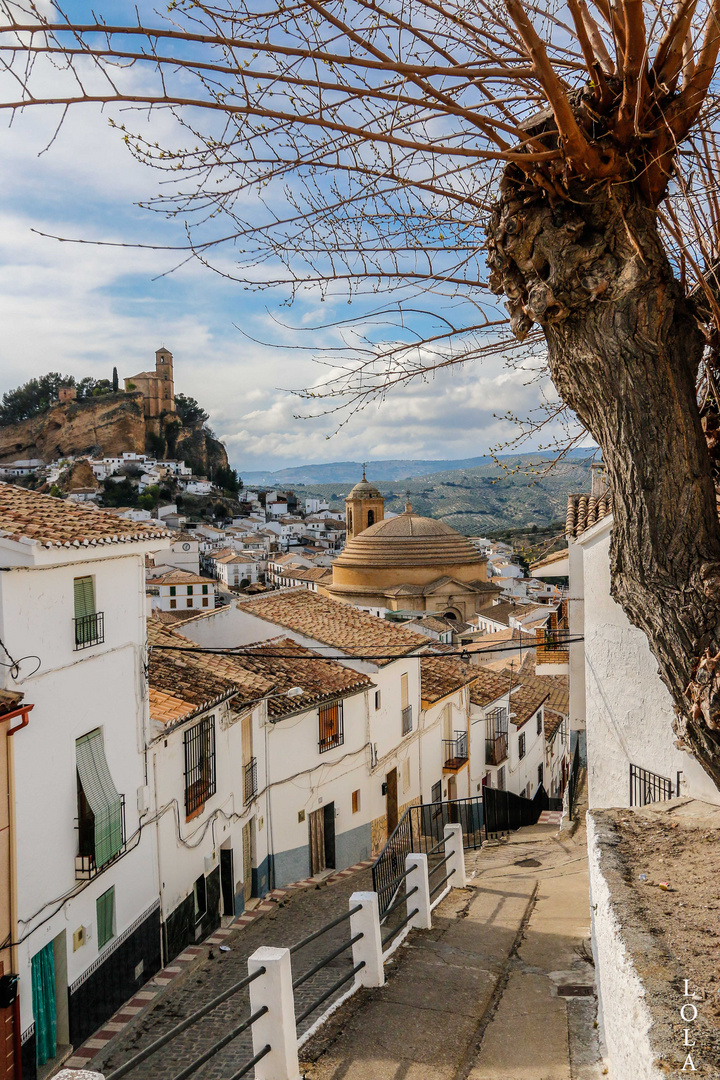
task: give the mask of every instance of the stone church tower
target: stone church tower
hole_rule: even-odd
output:
[[[159,418],[163,413],[175,413],[173,366],[173,357],[170,351],[163,347],[156,351],[155,372],[143,371],[125,380],[125,391],[137,390],[143,394],[145,419],[152,419]]]
[[[354,486],[345,500],[346,512],[346,528],[348,540],[358,535],[368,528],[384,519],[384,498],[376,487],[366,480],[364,466],[362,481]]]

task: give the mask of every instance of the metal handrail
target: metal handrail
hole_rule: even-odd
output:
[[[428,876],[429,877],[448,862],[453,856],[454,852],[451,853],[441,860],[429,871]]]
[[[366,961],[363,960],[357,965],[347,974],[337,981],[315,1002],[309,1007],[305,1009],[301,1015],[296,1018],[296,1025],[298,1025],[312,1013],[343,985],[356,975],[356,973],[366,966]]]
[[[173,1078],[173,1080],[185,1080],[217,1053],[251,1026],[255,1022],[270,1011],[268,1006],[263,1006],[245,1021],[230,1031]]]
[[[400,897],[387,908],[384,915],[384,919],[387,919],[387,917],[392,911],[397,909],[401,904],[406,903],[411,896],[418,891],[419,887],[417,884],[404,896]]]
[[[456,868],[453,868],[435,887],[430,893],[431,899],[442,887],[456,871]]]
[[[266,1044],[266,1046],[253,1057],[250,1061],[231,1077],[228,1080],[240,1080],[244,1076],[261,1060],[272,1050],[270,1044]]]
[[[412,866],[393,879],[384,886],[384,891],[388,891],[396,885],[398,885],[411,873],[415,870],[415,866]]]
[[[382,947],[390,940],[398,934],[401,929],[420,911],[417,907],[411,912],[410,912],[404,920],[396,927],[391,930],[391,932],[384,936],[381,940]]]
[[[293,990],[298,988],[338,956],[344,952],[358,941],[364,937],[364,932],[359,932],[346,943],[339,947],[330,954],[319,961],[311,968],[293,982]]]
[[[174,1038],[236,993],[267,972],[263,965],[250,975],[229,987],[199,1009],[187,1017],[135,1055],[125,1063],[106,1075],[106,1080],[118,1080]]]
[[[428,857],[433,854],[446,844],[446,840],[444,836],[439,842],[426,853]]]
[[[289,952],[292,955],[331,929],[347,920],[354,914],[362,910],[362,905],[356,905],[356,906],[318,930],[312,933],[294,945],[290,947]]]

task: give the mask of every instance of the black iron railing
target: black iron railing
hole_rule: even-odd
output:
[[[641,768],[630,763],[630,801],[628,805],[640,807],[653,803],[673,798],[675,794],[673,783],[670,779]]]
[[[364,936],[362,932],[354,935],[324,956],[302,974],[293,979],[293,992],[299,988],[326,968]],[[365,966],[365,960],[356,965],[304,1008],[296,1018],[297,1027]],[[350,920],[352,916],[362,909],[362,905],[357,905],[309,935],[290,948],[290,955],[294,956],[308,945],[335,928]]]
[[[409,705],[402,709],[402,735],[404,736],[408,734],[412,731],[412,705]]]
[[[572,760],[568,780],[567,790],[568,792],[568,821],[574,821],[575,804],[576,802],[580,768],[580,753],[579,738],[578,738]]]
[[[507,833],[529,825],[534,825],[538,820],[541,810],[540,806],[533,800],[522,797],[511,792],[485,786],[483,790],[483,806],[485,831],[487,836]]]
[[[244,801],[246,804],[257,794],[258,786],[258,780],[257,759],[253,756],[248,763],[244,765]]]
[[[104,642],[104,612],[98,612],[74,618],[75,652]]]
[[[450,740],[443,740],[443,754],[444,768],[448,769],[459,768],[468,761],[468,739],[467,732],[460,732],[456,731],[454,739]]]
[[[134,1069],[142,1062],[238,992],[266,973],[266,967],[261,967],[250,975],[235,983],[181,1021],[121,1065],[106,1075],[106,1080],[119,1080]],[[234,1028],[173,1078],[173,1080],[180,1080],[192,1074],[226,1045],[245,1031],[258,1019],[268,1011],[268,1007],[263,1007],[245,1021]],[[267,1046],[239,1072],[234,1075],[238,1077],[247,1073],[253,1065],[270,1051],[271,1047]]]
[[[373,890],[377,892],[381,916],[388,914],[391,905],[398,906],[401,899],[405,897],[405,882],[407,875],[405,864],[407,855],[414,852],[427,854],[431,866],[444,857],[444,830],[446,824],[457,823],[462,825],[464,849],[473,849],[481,846],[483,838],[483,798],[471,798],[451,801],[435,802],[408,807],[372,867]]]
[[[501,734],[493,738],[486,739],[486,765],[499,766],[508,756],[508,740],[506,734]]]

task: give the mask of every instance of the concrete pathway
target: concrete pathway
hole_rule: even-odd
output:
[[[597,1041],[594,972],[587,947],[590,922],[584,826],[558,839],[557,825],[541,824],[514,834],[508,841],[467,855],[468,889],[452,891],[434,912],[433,931],[412,933],[389,968],[386,987],[352,997],[301,1050],[303,1073],[310,1080],[598,1080],[604,1073]]]

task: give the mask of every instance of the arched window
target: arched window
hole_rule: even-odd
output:
[[[369,510],[367,517],[367,526],[368,528],[375,523],[375,515],[373,510]]]

